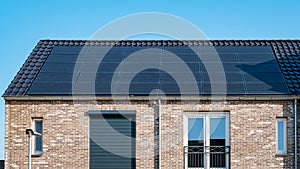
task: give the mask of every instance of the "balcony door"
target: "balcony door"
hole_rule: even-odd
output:
[[[184,131],[185,137],[184,141],[185,157],[185,167],[188,169],[197,169],[201,168],[210,169],[225,169],[229,168],[229,121],[227,113],[185,113],[185,127]]]

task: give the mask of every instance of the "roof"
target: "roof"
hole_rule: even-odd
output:
[[[260,81],[256,83],[260,85],[264,83],[271,86],[272,90],[260,89],[255,87],[255,83],[251,82],[252,86],[243,84],[236,87],[238,83],[233,79],[227,81],[233,86],[228,87],[229,91],[234,89],[238,90],[239,87],[244,88],[239,92],[230,93],[237,95],[264,94],[273,94],[300,95],[300,40],[218,40],[204,41],[190,40],[182,41],[170,40],[140,41],[136,40],[130,41],[109,41],[53,40],[41,40],[35,47],[3,95],[5,97],[39,95],[72,95],[72,93],[64,91],[64,84],[57,85],[55,77],[60,77],[59,66],[55,67],[58,71],[50,77],[52,83],[40,83],[45,78],[50,78],[42,75],[47,73],[47,67],[52,64],[52,68],[56,61],[52,62],[51,59],[57,60],[63,59],[62,54],[78,56],[84,47],[92,47],[88,50],[96,49],[98,47],[111,47],[122,48],[122,52],[127,53],[136,47],[154,48],[156,47],[173,50],[175,54],[182,53],[176,47],[183,47],[187,46],[192,48],[203,47],[222,47],[221,50],[235,50],[239,49],[246,50],[263,50],[261,59],[257,58],[255,61],[264,62],[265,56],[270,57],[267,61],[271,63],[256,64],[257,67],[251,67],[251,59],[255,57],[246,57],[245,64],[239,62],[240,66],[245,70],[251,70],[246,74]],[[135,87],[138,95],[140,91],[156,88],[156,86],[141,85],[137,82]],[[71,90],[74,89],[74,74],[68,78],[61,77],[71,85]],[[276,69],[269,78],[269,82],[264,75],[270,70],[267,66],[271,66],[271,69]],[[212,94],[211,91],[202,92],[206,89],[201,89],[198,94]],[[164,89],[168,91],[174,82],[172,81]],[[245,73],[241,73],[244,79],[241,83],[245,83]],[[205,86],[203,80],[199,80],[202,87]],[[157,73],[158,79],[165,74]],[[92,94],[83,91],[79,94]],[[50,90],[47,92],[49,88],[57,91],[54,93]],[[110,94],[108,93],[97,93],[97,90],[95,94]],[[262,68],[261,71],[251,71]],[[99,83],[95,87],[103,85]],[[97,49],[96,51],[93,55],[97,55]],[[225,73],[227,73],[226,66],[225,67]],[[150,94],[141,92],[140,94]],[[169,94],[179,94],[175,92]],[[170,76],[166,79],[172,79]],[[272,55],[268,53],[270,50]],[[108,64],[109,67],[113,64]],[[167,77],[168,72],[165,72]],[[231,55],[237,55],[233,53]],[[230,57],[224,57],[225,59]],[[281,81],[281,75],[283,80]]]

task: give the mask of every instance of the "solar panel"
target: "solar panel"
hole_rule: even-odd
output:
[[[107,73],[103,72],[101,73],[80,73],[78,76],[78,78],[76,78],[76,82],[83,82],[81,83],[86,82],[90,83],[99,82],[108,82],[112,81],[112,78],[114,74],[112,73]]]
[[[167,83],[161,83],[160,86],[160,90],[164,92],[166,94],[174,95],[189,94],[195,94],[197,95],[201,93],[201,88],[202,88],[200,83]]]
[[[214,47],[214,48],[216,52],[216,53],[221,54],[234,54],[235,52],[235,47],[233,46],[218,46]]]
[[[78,78],[79,73],[65,73],[49,72],[40,72],[36,78],[35,81],[37,83],[50,83],[57,82],[68,83],[72,82],[73,78],[76,79]]]
[[[160,77],[160,73],[146,73],[140,72],[142,73],[139,73],[134,76],[134,74],[130,73],[119,73],[117,74],[118,78],[118,81],[121,82],[128,82],[129,79],[131,79],[131,82],[134,83],[141,83],[143,82],[148,83],[152,82],[153,83],[159,83]]]
[[[285,80],[284,79],[282,76],[282,74],[278,72],[274,73],[275,72],[268,73],[254,72],[250,74],[246,73],[245,72],[244,77],[246,82],[261,83],[263,82],[268,83],[274,83],[279,82],[284,83]]]
[[[247,94],[263,94],[259,91],[263,91],[265,95],[266,94],[279,94],[286,93],[287,91],[286,86],[285,84],[280,82],[270,83],[263,83],[259,82],[259,83],[246,82],[247,90],[248,91]]]
[[[181,62],[187,63],[191,62],[192,63],[196,63],[200,62],[200,59],[198,55],[194,53],[191,54],[187,53],[180,53],[176,55],[175,54],[167,53],[163,53],[161,57],[161,62],[164,63],[183,63]]]
[[[165,46],[161,49],[165,50],[163,51],[168,53],[170,52],[176,54],[185,53],[183,54],[191,53],[191,54],[195,53],[195,48],[194,48],[187,46]]]
[[[110,95],[111,93],[111,83],[109,82],[84,82],[79,82],[75,84],[74,85],[72,89],[72,93],[75,94],[97,94]]]
[[[52,82],[48,83],[50,82],[42,83],[34,82],[31,86],[28,92],[26,93],[30,94],[45,95],[49,94],[50,95],[60,95],[60,94],[64,95],[68,95],[72,93],[72,84],[70,83]]]
[[[200,71],[200,67],[199,63],[187,63],[181,62],[183,63],[162,63],[160,66],[161,69],[164,70],[168,71],[169,73],[178,72],[179,72],[179,73],[184,71],[184,70],[188,72],[194,72],[198,73]]]
[[[246,94],[245,91],[244,83],[232,83],[228,82],[226,83],[203,83],[203,94]]]
[[[121,54],[89,54],[85,55],[80,55],[77,60],[77,62],[84,63],[100,63],[101,60],[101,63],[117,63],[121,62],[124,58],[125,57]]]
[[[199,54],[201,62],[204,63],[235,63],[239,62],[237,60],[237,56],[234,54],[224,54],[218,53],[220,54],[214,53],[216,54]]]
[[[85,46],[84,49],[85,49],[87,54],[89,55],[93,55],[104,54],[110,51],[111,47],[107,47],[91,46]],[[120,53],[122,52],[118,52],[116,53]]]
[[[47,63],[76,63],[78,56],[77,54],[68,54],[70,55],[62,54],[50,54],[47,59],[46,62]]]
[[[48,63],[46,62],[42,68],[40,72],[49,72],[66,73],[74,73],[72,72],[77,71],[79,70],[74,70],[75,64],[76,63]]]
[[[244,81],[242,74],[239,72],[213,72],[207,73],[209,72],[204,72],[200,75],[202,75],[202,81],[205,83],[212,83],[216,82],[219,83],[224,82],[224,80],[229,83],[232,82],[234,82],[243,83]],[[214,79],[211,79],[212,78]]]
[[[244,63],[260,63],[267,62],[271,63],[276,64],[276,61],[273,54],[237,54],[237,55],[239,62]]]
[[[245,73],[249,73],[251,74],[253,72],[270,73],[268,72],[280,72],[280,70],[277,64],[260,63],[258,64],[241,64],[241,68]]]
[[[146,95],[150,94],[153,90],[159,89],[158,83],[157,82],[155,83],[145,83],[147,82],[137,83],[133,82],[129,84],[131,85],[130,86],[129,91],[121,87],[117,86],[117,88],[115,90],[116,93],[129,94],[139,94]]]
[[[163,72],[160,74],[160,78],[161,82],[170,82],[181,83],[192,82],[191,79],[192,81],[200,83],[202,80],[202,74],[195,72],[197,73],[187,72],[181,72],[171,73]]]
[[[199,48],[199,53],[206,54],[217,54],[215,53],[224,54],[234,54],[235,52],[235,47],[233,46],[202,46],[200,47]]]
[[[133,46],[129,47],[123,47],[124,51],[123,49],[123,54],[127,56],[136,52],[145,53],[143,54],[147,53],[146,54],[150,51],[153,51],[151,52],[155,51],[155,52],[159,51],[161,54],[162,47],[158,46],[141,46],[139,47]]]
[[[53,48],[51,52],[51,54],[76,54],[83,53],[83,54],[87,52],[82,46],[57,46],[53,47]]]
[[[248,53],[263,54],[273,54],[272,48],[269,46],[237,46],[236,48],[235,46],[236,52],[236,53],[240,54],[244,53]]]
[[[255,46],[251,47],[247,46],[196,46],[191,48],[187,46],[142,46],[138,47],[130,46],[126,47],[122,46],[109,47],[91,46],[84,47],[76,46],[55,46],[43,66],[27,93],[28,94],[38,94],[69,95],[73,93],[82,94],[97,94],[101,95],[120,94],[128,94],[147,95],[155,89],[159,89],[168,95],[193,94],[201,94],[205,95],[218,94],[288,94],[289,92],[272,50],[271,46]]]
[[[203,63],[203,64],[201,71],[202,72],[233,72],[237,73],[241,71],[241,66],[237,63]]]

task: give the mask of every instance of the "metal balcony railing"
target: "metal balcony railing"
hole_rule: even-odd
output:
[[[186,146],[185,148],[184,146],[185,160],[185,166],[189,169],[197,169],[208,168],[206,169],[212,168],[225,169],[230,168],[229,166],[230,150],[230,146]]]

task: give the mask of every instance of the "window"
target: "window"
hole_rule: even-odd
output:
[[[185,168],[229,168],[229,148],[229,114],[225,112],[215,112],[207,113],[199,112],[191,113],[185,113],[184,120],[184,131],[185,139],[184,137],[185,155]]]
[[[33,155],[41,155],[43,151],[42,136],[33,136]],[[39,119],[33,119],[33,130],[38,133],[43,134],[43,121],[40,117]]]
[[[276,153],[279,154],[286,154],[287,152],[287,134],[286,127],[287,129],[286,124],[286,118],[277,118],[276,131],[277,131],[276,136],[276,142],[277,140],[276,149]]]

